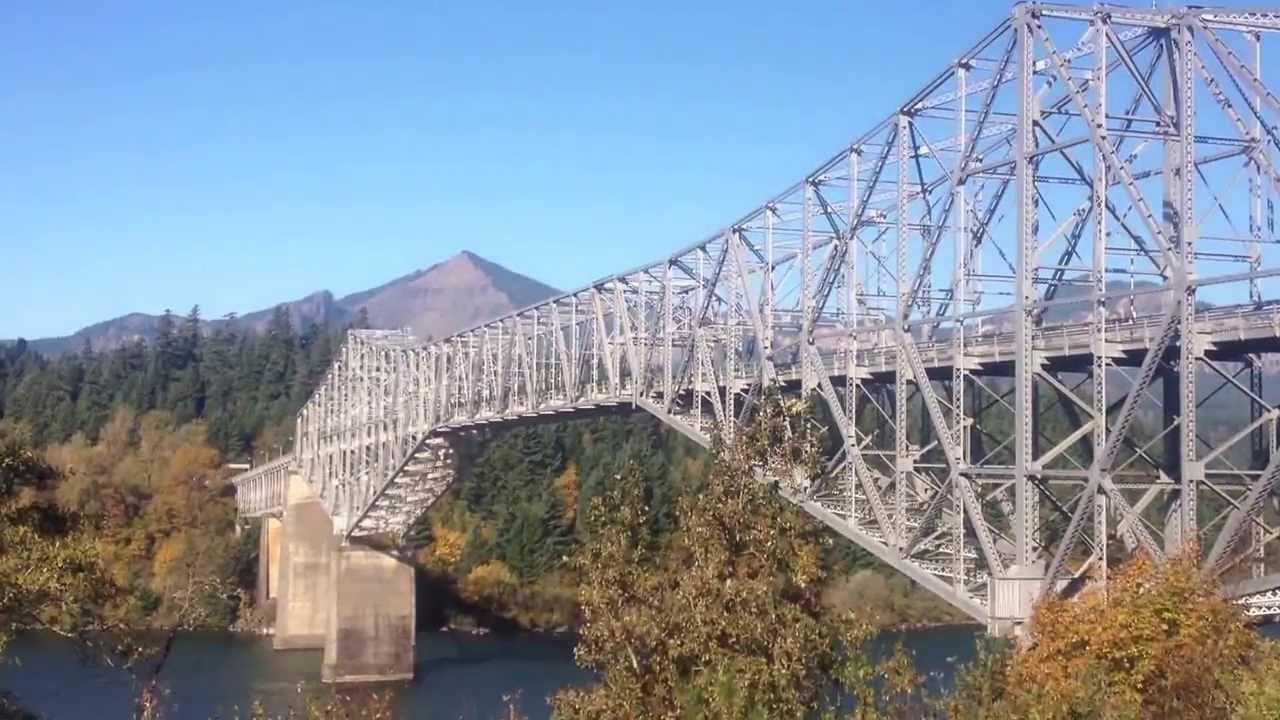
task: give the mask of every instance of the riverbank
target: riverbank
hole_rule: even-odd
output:
[[[447,572],[419,567],[416,578],[418,603],[417,612],[420,628],[438,628],[470,632],[530,632],[561,635],[577,633],[581,619],[578,606],[578,581],[565,571],[550,574],[539,583],[499,588],[491,585],[485,593],[466,588],[461,579]],[[888,630],[917,630],[961,625],[980,626],[939,599],[915,586],[906,578],[877,569],[863,568],[831,580],[822,595],[823,604],[833,613],[851,610],[876,620],[876,624]]]

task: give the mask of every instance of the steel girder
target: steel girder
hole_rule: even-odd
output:
[[[826,523],[967,613],[982,620],[1022,621],[1038,594],[1104,581],[1107,560],[1142,549],[1160,558],[1179,551],[1208,557],[1205,572],[1224,579],[1265,575],[1269,549],[1277,537],[1275,445],[1277,410],[1262,390],[1262,368],[1280,345],[1280,307],[1264,299],[1280,270],[1271,207],[1280,187],[1277,97],[1267,87],[1262,40],[1280,30],[1280,13],[1087,7],[1025,3],[887,117],[795,184],[708,238],[666,257],[434,342],[386,331],[352,331],[325,379],[297,417],[296,467],[348,538],[403,530],[452,478],[450,434],[493,425],[560,417],[588,410],[641,408],[704,446],[717,430],[730,440],[764,383],[822,397],[833,441],[830,474],[786,495]],[[1245,409],[1235,418],[1196,421],[1223,405]]]

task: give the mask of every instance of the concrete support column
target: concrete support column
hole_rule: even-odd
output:
[[[323,506],[299,476],[290,475],[285,511],[281,524],[275,634],[273,644],[274,649],[319,649],[325,647],[330,601],[330,559],[336,543],[332,522]]]
[[[256,605],[262,609],[266,608],[279,596],[279,585],[282,536],[282,523],[279,518],[264,517],[261,522],[259,541],[259,562],[255,598]]]
[[[328,614],[328,631],[325,637],[322,680],[326,682],[360,682],[404,680],[413,678],[415,623],[415,588],[413,567],[388,554],[361,546],[347,545],[335,549],[331,557],[329,586],[331,590]]]

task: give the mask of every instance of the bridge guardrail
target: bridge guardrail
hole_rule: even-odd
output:
[[[294,462],[293,455],[288,455],[277,459],[239,474],[230,480],[236,489],[237,510],[240,517],[245,518],[282,515],[287,499],[289,474]]]

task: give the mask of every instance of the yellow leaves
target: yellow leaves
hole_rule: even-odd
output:
[[[1034,644],[1014,659],[1009,670],[1009,712],[1024,713],[1033,710],[1043,719],[1077,717],[1084,707],[1115,716],[1130,711],[1137,717],[1227,718],[1231,712],[1228,698],[1246,675],[1250,659],[1259,653],[1259,641],[1235,608],[1220,598],[1213,586],[1201,580],[1192,559],[1177,559],[1161,565],[1144,557],[1132,561],[1114,573],[1106,595],[1093,591],[1071,601],[1046,601],[1037,608],[1033,622]]]
[[[124,407],[116,411],[103,428],[98,442],[92,445],[82,437],[48,448],[46,458],[63,477],[55,489],[58,507],[94,518],[96,551],[104,581],[139,595],[119,598],[102,611],[136,623],[176,619],[187,623],[197,610],[206,618],[231,602],[215,586],[216,580],[230,575],[235,549],[230,537],[235,509],[230,498],[221,494],[217,481],[222,472],[220,454],[206,442],[206,426],[198,422],[178,426],[170,413],[152,412],[140,416]],[[153,591],[160,597],[160,607],[144,619],[139,601]],[[187,599],[176,599],[183,592]]]
[[[100,431],[98,446],[110,457],[118,459],[127,453],[133,445],[137,424],[137,416],[134,410],[128,406],[120,406],[113,414],[110,419]]]
[[[206,445],[183,445],[174,450],[169,460],[165,475],[165,482],[175,485],[188,484],[194,482],[208,482],[213,478],[221,463],[221,455],[217,450]]]
[[[161,593],[173,583],[173,578],[182,568],[188,546],[188,540],[185,534],[176,534],[165,539],[157,546],[151,568],[153,580],[153,589]]]
[[[419,551],[418,556],[419,561],[434,569],[441,570],[451,570],[460,562],[466,547],[466,535],[461,531],[452,529],[433,522],[432,536],[433,540],[429,546]]]
[[[510,569],[501,561],[492,560],[474,568],[460,584],[460,590],[464,599],[473,602],[483,602],[496,603],[505,600],[517,586],[516,578]]]
[[[54,535],[33,515],[45,513],[46,509],[18,508],[8,500],[0,499],[0,584],[0,651],[9,630],[14,628],[47,627],[62,633],[79,633],[102,625],[97,613],[116,589],[105,575],[93,540],[85,529],[76,527]]]
[[[572,527],[575,522],[578,502],[579,486],[578,470],[576,464],[570,462],[556,479],[553,484],[553,489],[561,510],[561,515],[567,527]]]

